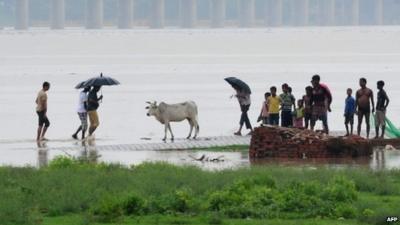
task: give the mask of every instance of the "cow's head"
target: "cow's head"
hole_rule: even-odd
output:
[[[156,114],[158,108],[157,103],[155,100],[152,104],[152,102],[145,102],[149,105],[146,107],[147,111],[148,109],[147,116],[152,116]]]

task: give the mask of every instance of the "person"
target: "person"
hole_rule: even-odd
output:
[[[347,90],[347,97],[345,100],[345,106],[344,115],[345,119],[346,135],[347,136],[353,135],[354,116],[354,115],[356,111],[356,102],[354,98],[352,96],[352,90],[353,89],[349,88]],[[350,125],[350,133],[349,130],[349,123]]]
[[[294,127],[297,128],[303,129],[304,128],[304,124],[303,122],[305,114],[305,112],[304,103],[302,99],[299,99],[297,102],[297,107],[294,113],[293,120],[294,118]]]
[[[372,107],[372,113],[376,112],[375,111],[375,107],[373,96],[373,91],[366,86],[368,81],[364,78],[360,78],[359,83],[360,87],[361,87],[356,93],[356,109],[358,117],[357,135],[358,133],[359,137],[361,133],[361,129],[363,118],[365,117],[367,135],[367,139],[369,138],[370,130],[370,121],[371,105]]]
[[[262,106],[258,121],[256,122],[262,121],[263,124],[269,124],[269,111],[267,103],[268,99],[271,95],[271,93],[270,92],[266,92],[264,95],[264,99],[265,99],[262,104]]]
[[[40,141],[47,141],[48,139],[44,138],[47,130],[50,125],[49,119],[48,119],[47,115],[48,103],[47,105],[48,99],[48,97],[46,92],[50,89],[50,83],[46,81],[42,84],[42,88],[38,93],[37,97],[35,101],[37,105],[36,107],[36,111],[38,116],[38,125],[37,136],[36,140],[39,142]]]
[[[379,127],[381,127],[382,131],[380,138],[384,139],[385,131],[386,110],[389,103],[390,101],[387,95],[385,90],[383,88],[385,84],[383,80],[377,82],[377,87],[378,91],[377,95],[376,112],[376,125],[375,130],[376,128],[376,134],[375,139],[379,138]]]
[[[320,83],[320,76],[318,75],[314,75],[311,82],[313,87],[310,103],[312,110],[311,126],[311,130],[314,130],[316,123],[317,120],[321,120],[323,124],[324,133],[329,134],[328,120],[328,116],[327,114],[329,110],[330,112],[330,106],[332,102],[332,96],[330,92],[325,86],[321,86]]]
[[[91,90],[88,95],[87,110],[90,122],[89,132],[89,136],[92,136],[94,132],[97,128],[99,125],[99,120],[97,110],[99,106],[99,101],[103,99],[103,96],[98,97],[97,94],[101,87],[102,86],[94,86]]]
[[[85,134],[88,126],[87,119],[87,103],[88,97],[87,93],[90,91],[90,87],[86,87],[81,91],[79,95],[79,99],[77,111],[81,124],[76,131],[72,136],[74,139],[78,139],[78,136],[77,136],[80,131],[82,131],[82,140],[85,139]]]
[[[275,126],[279,125],[279,114],[281,102],[280,97],[276,95],[277,89],[274,85],[270,88],[271,96],[268,97],[267,102],[269,113],[269,124],[271,125],[275,125]]]
[[[282,85],[282,89],[283,93],[280,95],[281,103],[281,126],[284,127],[292,127],[293,125],[292,112],[292,106],[295,111],[295,100],[294,96],[290,93],[289,92],[289,87],[286,83]]]
[[[304,115],[305,129],[308,129],[309,127],[312,115],[311,102],[311,100],[313,89],[311,86],[307,86],[305,89],[306,93],[306,95],[304,95],[302,99],[303,99],[304,107]]]
[[[253,130],[247,113],[250,108],[251,103],[250,94],[243,91],[236,89],[237,93],[235,96],[238,100],[241,110],[241,116],[239,124],[240,124],[239,130],[233,134],[236,135],[241,136],[241,131],[243,127],[244,123],[246,125],[246,129],[250,129],[251,130],[249,134],[247,135],[251,135]]]

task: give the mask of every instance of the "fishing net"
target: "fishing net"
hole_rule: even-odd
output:
[[[400,129],[398,128],[386,117],[385,121],[386,123],[385,135],[390,138],[400,138]],[[376,118],[374,113],[373,116],[370,118],[371,122],[371,126],[374,127],[375,127],[376,123]]]

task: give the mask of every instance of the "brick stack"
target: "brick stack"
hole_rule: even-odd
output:
[[[354,137],[348,138],[327,136],[321,133],[293,128],[287,128],[268,126],[255,128],[252,136],[249,154],[250,154],[250,158],[267,158],[271,157],[288,158],[326,158],[347,157],[370,156],[372,153],[372,146],[367,140],[359,137]]]

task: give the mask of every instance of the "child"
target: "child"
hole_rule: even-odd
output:
[[[386,109],[389,103],[389,99],[384,89],[383,88],[385,84],[384,81],[378,81],[377,84],[378,92],[377,96],[376,111],[376,134],[375,138],[379,138],[379,129],[381,126],[382,132],[380,138],[383,139],[385,134],[386,113]]]
[[[274,86],[270,88],[271,94],[271,96],[269,96],[267,102],[269,117],[269,124],[278,126],[279,124],[279,113],[280,109],[281,101],[280,97],[276,95],[277,90],[278,89]]]
[[[304,108],[304,104],[303,100],[298,100],[297,103],[298,106],[295,111],[294,122],[294,127],[296,128],[300,128],[300,129],[304,128],[303,122],[305,109]]]
[[[356,104],[355,100],[352,96],[352,90],[353,89],[349,88],[347,90],[347,97],[345,101],[345,110],[344,115],[345,119],[346,135],[347,136],[353,135],[354,116],[356,109]],[[348,126],[350,123],[350,131],[349,133],[349,128]]]
[[[271,93],[270,92],[266,92],[264,95],[265,100],[262,105],[261,111],[259,117],[257,121],[258,122],[262,121],[262,124],[269,124],[269,112],[267,103],[268,99],[271,95]]]
[[[313,89],[311,86],[307,86],[305,90],[306,91],[306,95],[303,96],[304,112],[304,114],[305,128],[308,129],[311,121],[312,116],[311,101],[312,93]]]

